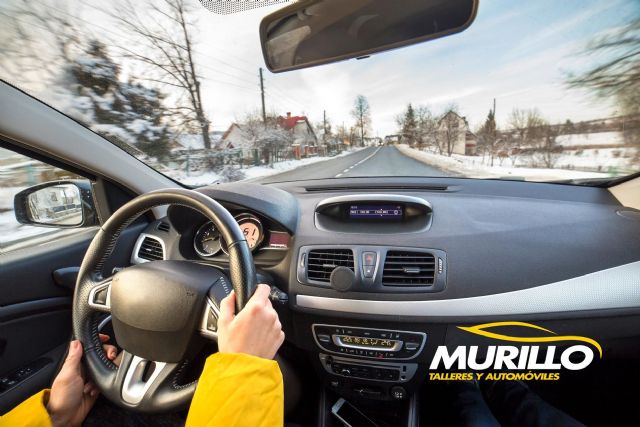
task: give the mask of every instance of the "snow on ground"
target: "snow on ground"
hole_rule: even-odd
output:
[[[603,178],[611,175],[604,173],[557,169],[534,168],[502,166],[497,166],[497,159],[492,166],[482,164],[482,158],[478,156],[473,156],[453,155],[450,157],[430,152],[422,151],[408,147],[406,144],[399,144],[395,146],[404,154],[417,160],[440,169],[459,175],[475,178],[521,178],[532,181],[546,181],[572,179]]]
[[[583,146],[594,145],[621,145],[625,143],[624,136],[621,132],[612,131],[610,132],[600,132],[592,133],[574,134],[560,135],[556,138],[556,142],[560,145],[565,146],[574,146],[579,145]]]
[[[271,166],[253,166],[239,170],[244,174],[246,180],[253,180],[291,170],[314,163],[330,160],[334,158],[344,156],[355,152],[363,148],[356,148],[351,150],[345,151],[334,157],[324,156],[309,157],[298,160],[288,160],[275,163]],[[184,184],[197,187],[225,181],[224,177],[217,173],[211,171],[203,173],[199,175],[187,175],[184,171],[176,172],[166,171],[172,178]]]

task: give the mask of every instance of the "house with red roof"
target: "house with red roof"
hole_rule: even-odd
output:
[[[279,145],[284,144],[292,149],[296,153],[296,157],[317,154],[318,139],[307,117],[303,116],[294,116],[288,111],[286,116],[279,116],[274,119],[268,119],[266,127],[262,122],[242,123],[244,124],[232,123],[223,135],[219,145],[219,149],[236,149],[249,150],[257,148],[264,148],[264,145]],[[280,140],[281,144],[272,144]]]

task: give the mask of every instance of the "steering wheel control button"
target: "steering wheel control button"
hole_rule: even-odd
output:
[[[89,293],[88,303],[90,307],[103,312],[109,312],[111,308],[111,294],[112,282],[108,281],[94,287]],[[116,277],[118,276],[114,277],[114,281],[118,278]]]
[[[406,398],[406,390],[401,386],[395,386],[391,388],[390,393],[392,398],[396,400],[402,400]]]
[[[107,300],[108,288],[104,288],[99,290],[95,293],[94,303],[102,305],[106,305]]]
[[[339,291],[344,292],[350,290],[353,285],[355,281],[355,273],[349,268],[343,266],[339,266],[333,270],[330,276],[330,283],[332,288]]]
[[[212,310],[209,310],[207,318],[207,322],[206,329],[209,331],[213,332],[217,332],[217,319]]]

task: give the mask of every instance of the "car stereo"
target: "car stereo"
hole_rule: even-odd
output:
[[[349,355],[367,358],[405,360],[414,358],[420,353],[425,344],[426,334],[422,332],[389,330],[342,326],[338,325],[313,324],[312,328],[315,341],[322,350],[335,354]]]

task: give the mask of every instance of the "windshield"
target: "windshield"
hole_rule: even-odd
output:
[[[211,13],[194,0],[82,2],[4,0],[0,6],[0,77],[76,120],[160,172],[188,186],[252,179],[260,182],[372,176],[437,176],[597,183],[640,171],[640,3],[636,0],[590,1],[585,0],[517,2],[506,0],[481,0],[475,23],[460,34],[364,58],[275,75],[265,69],[258,33],[260,19],[283,4],[224,15]]]

